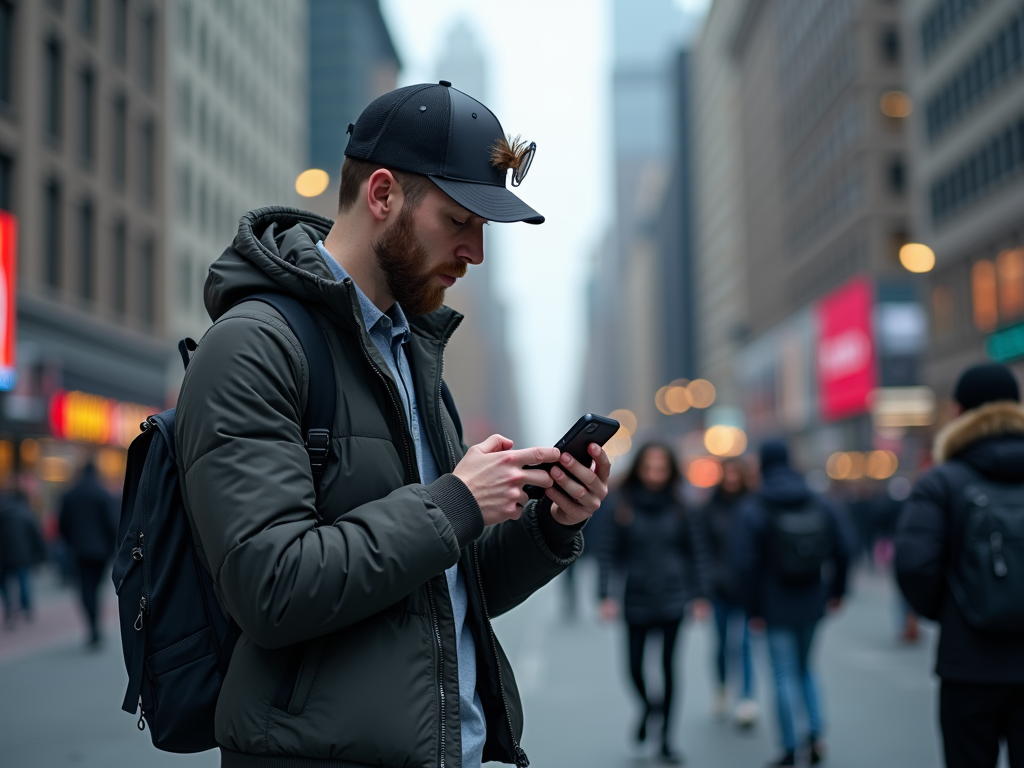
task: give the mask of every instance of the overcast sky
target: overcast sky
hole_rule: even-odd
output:
[[[530,442],[550,445],[574,421],[581,363],[586,344],[585,291],[593,252],[610,223],[613,181],[609,89],[612,60],[609,0],[520,0],[514,3],[485,0],[381,0],[382,8],[404,65],[399,85],[436,81],[437,64],[450,29],[462,18],[471,26],[489,59],[488,103],[508,132],[538,143],[536,159],[518,194],[548,219],[543,225],[497,224],[498,256],[481,268],[494,269],[501,296],[509,309],[510,347],[515,362],[525,434],[513,437],[520,446]],[[710,0],[676,0],[684,10],[702,11]]]

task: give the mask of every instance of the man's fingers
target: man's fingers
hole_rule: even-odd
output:
[[[587,488],[565,472],[556,466],[551,471],[551,476],[558,485],[558,486],[576,505],[581,505],[588,492]]]
[[[590,455],[594,458],[596,465],[596,475],[602,482],[606,482],[610,475],[611,465],[610,459],[603,447],[599,446],[595,443],[591,443],[589,447]]]
[[[559,460],[559,465],[562,470],[571,474],[582,484],[589,488],[597,476],[588,466],[585,466],[567,453],[562,453]]]
[[[556,448],[534,447],[511,451],[509,455],[509,460],[517,466],[524,466],[558,461],[559,452]]]
[[[537,486],[543,488],[553,487],[554,482],[548,472],[541,469],[528,470],[524,470],[524,484]]]
[[[493,434],[478,445],[478,446],[483,453],[492,453],[505,451],[510,449],[513,445],[513,441],[498,434]]]

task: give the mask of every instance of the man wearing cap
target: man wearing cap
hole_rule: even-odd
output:
[[[573,562],[583,549],[580,529],[607,493],[608,457],[594,444],[589,467],[552,448],[513,448],[511,440],[497,434],[467,449],[442,373],[445,342],[464,318],[441,303],[446,289],[484,258],[482,228],[488,221],[541,223],[544,218],[506,189],[506,176],[521,184],[535,149],[507,137],[489,108],[443,82],[394,90],[370,104],[349,131],[336,222],[290,208],[264,208],[244,215],[234,241],[210,269],[204,300],[214,322],[191,359],[177,408],[177,441],[186,503],[224,606],[242,629],[218,702],[215,730],[224,765],[269,768],[356,766],[479,766],[483,760],[528,765],[522,746],[523,712],[512,671],[489,621],[516,606]],[[326,334],[337,381],[336,413],[327,465],[316,490],[300,427],[309,389],[307,364],[296,336],[274,308],[245,297],[271,290],[301,299]],[[527,483],[545,487],[546,498],[531,503],[522,489]],[[560,463],[549,472],[525,467],[541,462]]]
[[[918,479],[902,513],[896,535],[896,572],[901,589],[915,611],[941,625],[935,671],[941,681],[939,712],[947,768],[995,768],[1002,740],[1006,742],[1011,768],[1024,767],[1024,592],[1021,571],[1024,566],[1024,417],[1018,384],[1009,368],[992,362],[971,367],[962,374],[953,392],[957,416],[936,435],[933,448],[935,467]]]

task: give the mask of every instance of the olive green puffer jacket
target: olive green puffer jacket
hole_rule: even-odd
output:
[[[414,452],[395,382],[365,330],[352,283],[334,281],[314,244],[331,228],[327,219],[296,210],[269,207],[246,214],[232,244],[211,268],[204,297],[213,323],[188,366],[178,405],[176,436],[186,504],[224,606],[242,629],[218,702],[215,731],[224,766],[411,766],[461,766],[456,636],[444,571],[457,562],[466,572],[470,625],[478,652],[478,689],[488,725],[484,760],[526,763],[521,747],[522,709],[511,668],[493,632],[488,618],[510,610],[568,566],[582,551],[582,534],[555,524],[549,512],[532,503],[518,520],[483,529],[483,517],[467,487],[450,473],[466,449],[440,396],[444,345],[462,318],[448,307],[412,320],[410,354],[417,398],[442,476],[429,486],[419,484]],[[243,298],[261,291],[285,292],[302,300],[325,330],[338,384],[336,413],[328,462],[317,500],[300,426],[308,389],[308,370],[296,337],[275,309]]]

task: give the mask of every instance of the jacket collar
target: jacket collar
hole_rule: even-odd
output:
[[[1024,435],[1024,409],[1018,402],[1006,400],[989,403],[965,412],[950,422],[936,435],[933,446],[933,458],[936,464],[944,463],[955,457],[970,446],[986,438],[1002,435]]]

